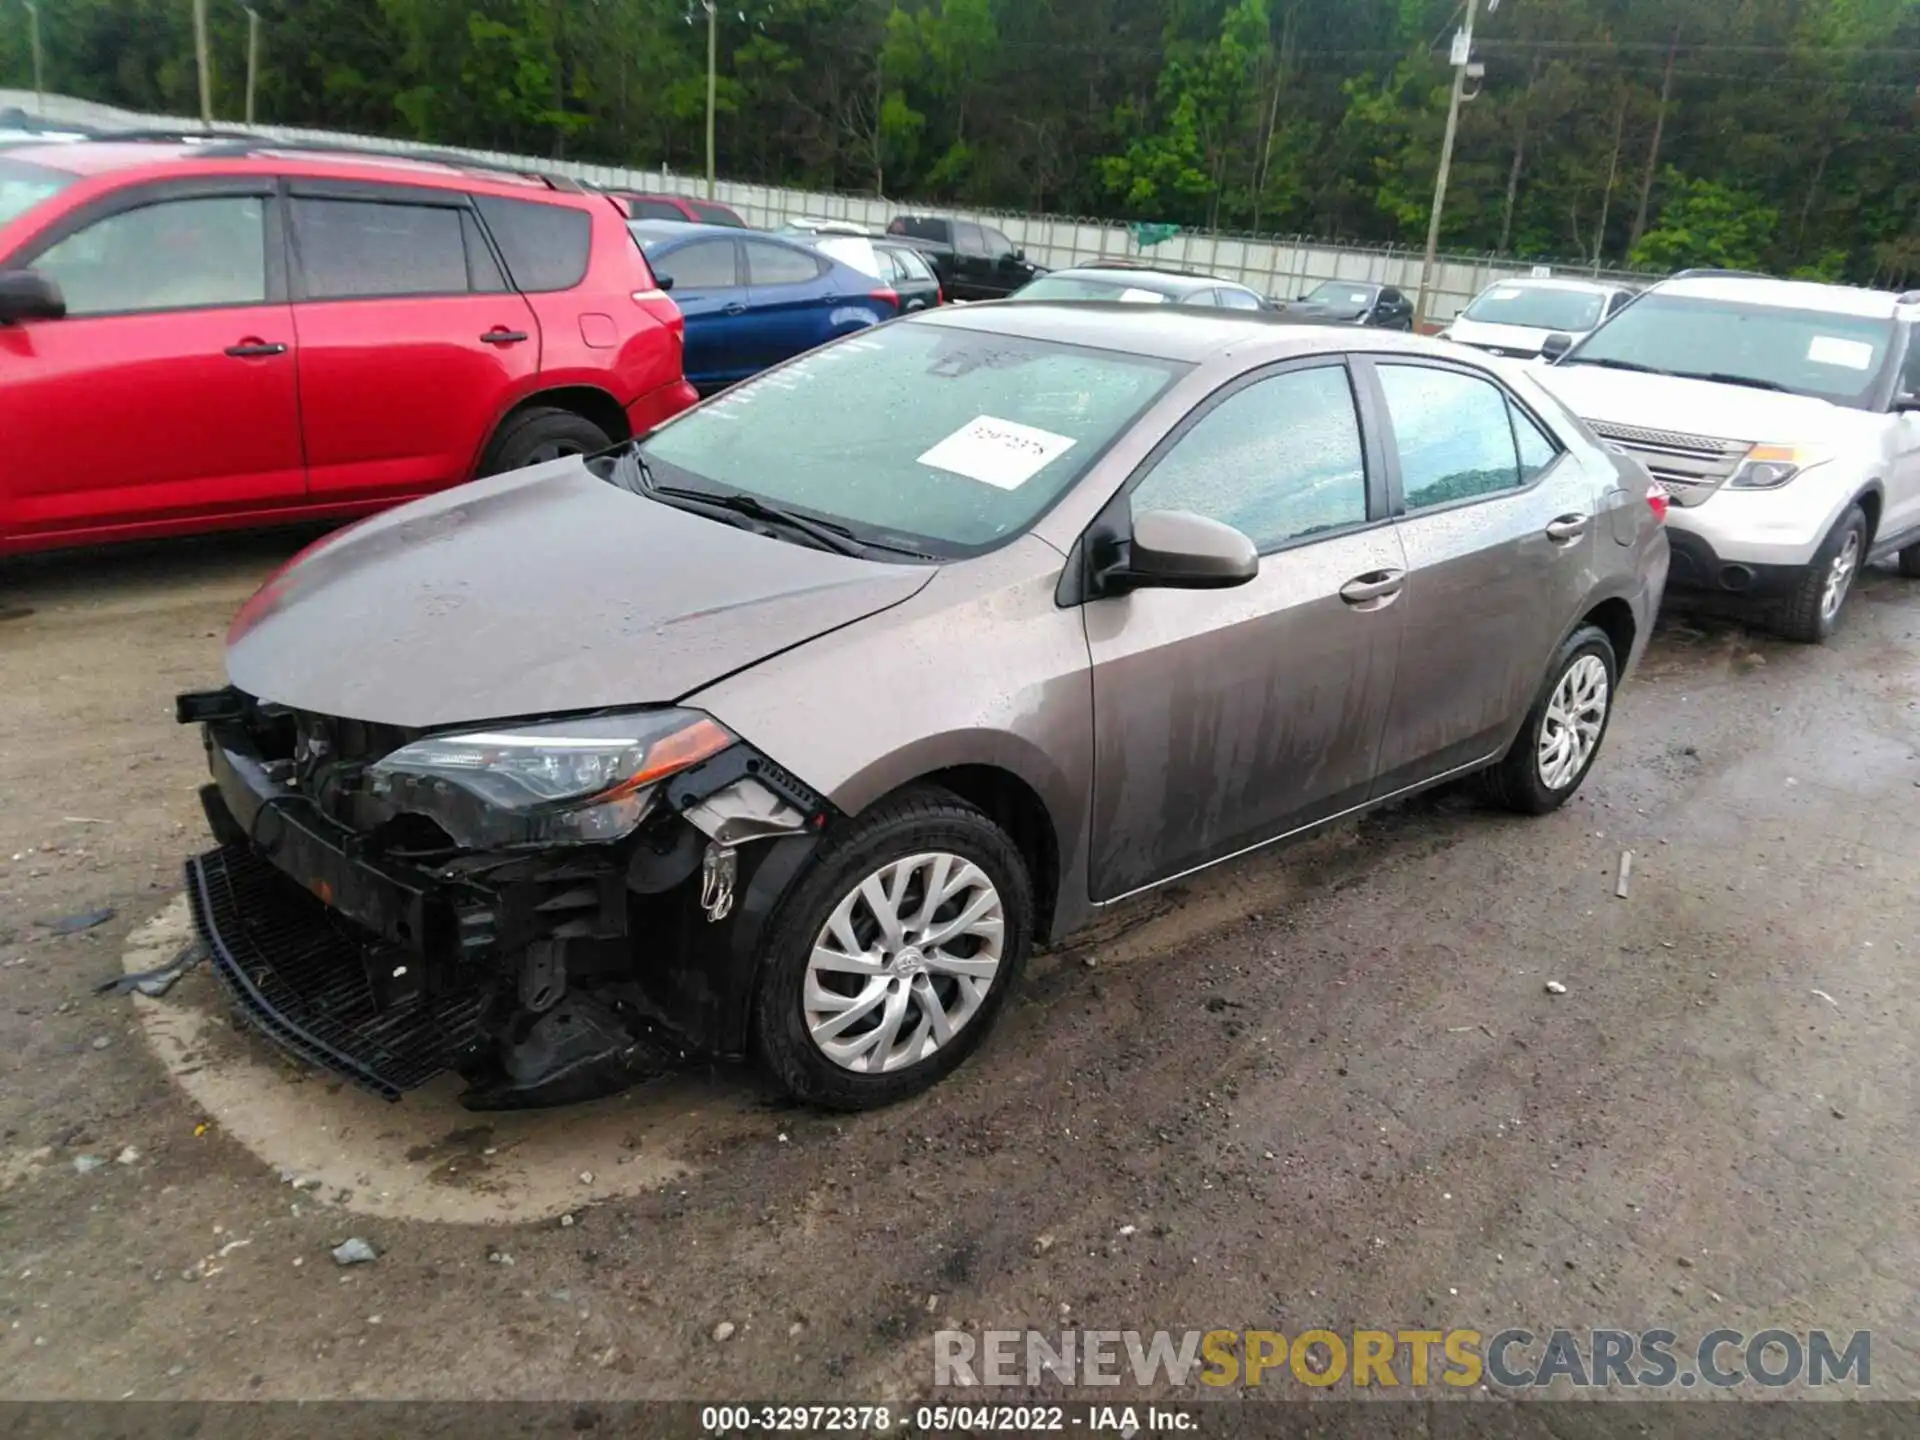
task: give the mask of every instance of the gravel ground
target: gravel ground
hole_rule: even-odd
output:
[[[917,1102],[853,1119],[784,1109],[747,1073],[697,1074],[562,1116],[467,1117],[436,1091],[387,1108],[288,1067],[227,1025],[204,974],[149,1008],[91,993],[178,914],[178,862],[202,843],[196,737],[171,722],[174,691],[216,680],[226,618],[297,541],[274,535],[0,567],[0,1393],[13,1397],[897,1398],[928,1393],[936,1328],[1501,1328],[1872,1329],[1875,1395],[1920,1397],[1917,915],[1920,903],[1920,590],[1881,570],[1865,576],[1841,637],[1826,649],[1789,648],[1725,623],[1666,623],[1583,794],[1555,817],[1520,822],[1447,792],[1159,895],[1036,965],[996,1035],[960,1074]],[[67,936],[43,922],[110,908],[113,918]],[[379,1258],[343,1268],[329,1251],[355,1237]],[[1635,854],[1627,899],[1614,895],[1621,850]]]

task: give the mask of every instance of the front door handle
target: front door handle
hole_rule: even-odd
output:
[[[733,302],[724,307],[722,314],[728,316],[738,316],[745,313],[747,308],[744,304]]]
[[[1403,588],[1405,576],[1403,570],[1385,569],[1361,575],[1343,585],[1339,593],[1343,601],[1352,606],[1367,609],[1379,609],[1396,598]]]
[[[1564,544],[1578,539],[1586,533],[1590,519],[1585,514],[1570,514],[1558,518],[1548,524],[1545,531],[1547,538],[1554,542]]]
[[[523,342],[530,338],[528,332],[507,329],[503,327],[496,327],[478,337],[484,343],[503,346]]]
[[[256,358],[280,355],[287,352],[288,346],[283,343],[271,343],[250,337],[241,342],[226,348],[224,353],[229,356],[239,358]]]

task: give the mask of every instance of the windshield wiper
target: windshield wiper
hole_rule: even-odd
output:
[[[1591,365],[1633,372],[1667,376],[1670,372],[1638,362],[1607,357],[1592,357],[1575,354],[1565,357],[1557,363],[1571,365]]]
[[[1675,378],[1683,378],[1714,383],[1728,384],[1784,393],[1792,393],[1787,386],[1764,379],[1722,372],[1672,372]]]
[[[612,479],[623,487],[636,493],[703,509],[744,516],[781,526],[803,535],[821,547],[854,557],[864,557],[869,550],[882,550],[920,560],[931,560],[936,557],[915,548],[874,539],[857,539],[850,528],[806,517],[754,496],[739,492],[729,493],[658,483],[636,444],[626,448],[617,458]]]

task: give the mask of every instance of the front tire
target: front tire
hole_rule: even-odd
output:
[[[1855,504],[1840,518],[1788,597],[1776,612],[1773,629],[1786,639],[1805,644],[1823,643],[1833,634],[1867,551],[1867,521],[1861,508]]]
[[[1578,790],[1599,753],[1610,719],[1618,682],[1618,662],[1609,637],[1596,626],[1586,624],[1577,628],[1562,644],[1548,670],[1548,679],[1506,757],[1485,775],[1484,786],[1492,802],[1522,814],[1543,815],[1557,809]]]
[[[984,1039],[1019,977],[1033,938],[1032,882],[1018,849],[998,824],[951,793],[928,785],[905,791],[860,817],[819,855],[774,919],[754,1001],[756,1046],[767,1069],[797,1099],[831,1109],[858,1110],[888,1105],[926,1089],[960,1065]]]

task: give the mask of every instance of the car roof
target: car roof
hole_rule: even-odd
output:
[[[1610,294],[1632,288],[1618,283],[1575,277],[1514,276],[1495,280],[1484,289],[1514,288],[1570,291],[1597,294]]]
[[[698,222],[647,218],[627,221],[628,228],[638,239],[664,241],[708,235],[736,239],[742,232],[736,227]],[[783,240],[787,238],[767,234],[756,238]]]
[[[298,144],[276,144],[269,138],[214,133],[204,140],[117,139],[110,135],[46,144],[9,145],[6,156],[87,178],[146,171],[161,175],[181,167],[196,175],[230,170],[237,174],[271,172],[321,178],[370,179],[470,190],[494,187],[507,192],[538,192],[550,198],[582,199],[578,187],[565,180],[550,181],[534,172],[492,168],[477,160],[468,166],[458,156],[412,155]]]
[[[993,301],[918,312],[894,323],[919,324],[1133,353],[1157,359],[1198,363],[1237,345],[1257,344],[1268,357],[1355,350],[1402,351],[1457,361],[1459,349],[1446,342],[1374,329],[1302,324],[1268,312],[1224,310],[1200,307],[1146,306],[1121,301]]]
[[[1798,280],[1782,280],[1759,276],[1725,274],[1717,275],[1684,275],[1659,283],[1654,293],[1690,298],[1754,304],[1874,319],[1894,319],[1901,311],[1901,297],[1892,292]]]
[[[1105,280],[1171,295],[1187,295],[1203,290],[1226,286],[1238,289],[1248,288],[1236,282],[1208,275],[1198,275],[1126,265],[1109,265],[1091,264],[1052,271],[1046,278],[1080,278]]]

